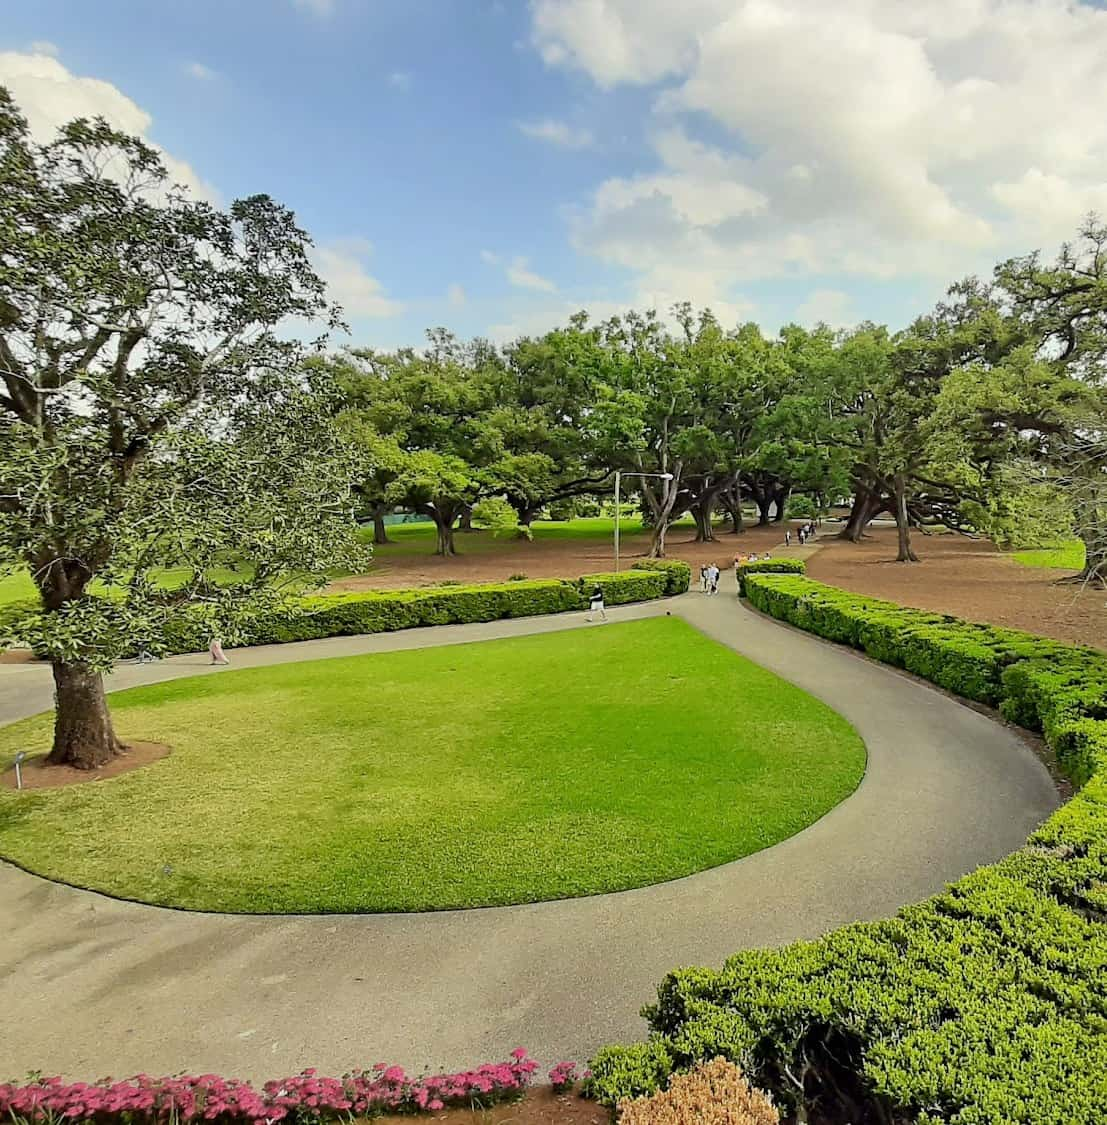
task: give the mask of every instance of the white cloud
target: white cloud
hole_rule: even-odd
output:
[[[507,262],[498,254],[484,248],[480,252],[481,261],[490,266],[503,266],[505,276],[512,287],[555,293],[558,288],[554,282],[532,271],[527,258],[522,256],[516,256]]]
[[[329,298],[341,306],[344,314],[348,319],[369,318],[385,318],[399,315],[403,310],[403,305],[387,296],[380,281],[368,274],[364,262],[373,249],[365,239],[351,238],[331,241],[317,246],[311,252],[312,264],[327,285]]]
[[[835,328],[848,326],[852,322],[851,299],[847,293],[833,289],[815,289],[797,309],[795,318],[798,323],[805,326],[813,326],[819,323],[824,323]]]
[[[293,0],[295,7],[312,15],[321,18],[329,17],[334,12],[335,6],[335,0]]]
[[[467,298],[466,292],[462,285],[454,283],[448,287],[447,294],[447,299],[451,308],[458,308],[462,307],[466,304]]]
[[[516,256],[506,268],[506,275],[510,284],[518,288],[530,289],[548,292],[555,292],[557,287],[554,282],[530,270],[526,257]]]
[[[51,56],[57,56],[60,52],[59,47],[51,41],[43,40],[35,40],[29,46],[30,53]]]
[[[188,75],[200,81],[212,81],[216,76],[216,72],[204,64],[197,61],[192,61],[185,65],[185,70]]]
[[[590,148],[596,143],[591,130],[571,126],[565,122],[552,119],[544,119],[537,122],[518,122],[518,128],[526,136],[562,147],[572,149]]]
[[[410,90],[413,78],[410,72],[402,71],[393,71],[387,77],[387,83],[394,88],[398,89],[405,92]]]
[[[587,205],[571,216],[576,248],[635,272],[641,288],[670,276],[705,274],[704,287],[726,297],[740,282],[762,277],[849,274],[882,279],[906,276],[951,279],[970,270],[987,270],[995,259],[1071,236],[1082,212],[1107,206],[1107,67],[1107,10],[1066,0],[839,0],[830,19],[824,6],[802,0],[534,0],[532,40],[548,65],[582,70],[601,88],[630,84],[658,86],[647,123],[654,159],[639,172],[598,183]],[[693,131],[706,116],[713,124],[711,145],[695,141]]]
[[[148,132],[152,123],[151,116],[114,85],[99,79],[75,76],[58,60],[41,53],[0,52],[0,83],[7,87],[27,119],[32,135],[42,141],[51,139],[59,127],[78,117],[102,116],[112,125],[122,131],[140,136],[149,141]],[[219,195],[212,186],[203,181],[189,164],[159,149],[173,181],[190,188],[197,196],[216,201]]]

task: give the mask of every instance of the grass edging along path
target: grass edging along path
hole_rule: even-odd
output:
[[[173,755],[152,767],[105,783],[50,792],[0,794],[0,854],[37,873],[125,898],[202,910],[269,913],[384,912],[499,905],[610,892],[673,879],[756,852],[800,831],[854,791],[864,771],[865,748],[849,724],[824,704],[674,618],[659,617],[581,631],[229,672],[112,694],[118,730],[173,745]],[[41,715],[0,731],[0,760],[46,741],[48,718]]]

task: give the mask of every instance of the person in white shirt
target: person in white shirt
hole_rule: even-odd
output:
[[[707,568],[708,588],[709,595],[714,595],[718,593],[718,586],[720,574],[719,568],[715,563],[711,563]]]

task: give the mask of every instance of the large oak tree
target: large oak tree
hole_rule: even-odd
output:
[[[98,120],[75,120],[48,143],[36,143],[8,93],[0,87],[0,562],[30,568],[44,611],[25,627],[51,660],[56,688],[56,720],[51,762],[97,767],[122,750],[106,704],[102,673],[138,641],[155,642],[165,622],[194,602],[207,608],[213,630],[233,630],[235,617],[291,573],[316,578],[352,544],[342,454],[314,379],[302,370],[299,345],[276,331],[285,317],[336,319],[307,257],[309,241],[290,212],[263,195],[219,209],[172,184],[156,150]],[[248,558],[238,585],[219,589],[207,578],[216,564]],[[154,579],[169,564],[183,568],[175,589],[167,592]]]

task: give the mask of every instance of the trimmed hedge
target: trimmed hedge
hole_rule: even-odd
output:
[[[691,581],[692,570],[689,565],[679,560],[661,559],[644,559],[636,561],[633,565],[634,570],[654,570],[663,572],[666,576],[665,594],[670,597],[688,592]]]
[[[250,622],[244,644],[261,645],[401,630],[423,626],[478,622],[578,610],[583,605],[576,586],[568,581],[553,579],[436,587],[419,589],[308,596],[296,600],[288,608],[258,615]],[[191,613],[185,611],[167,628],[163,639],[171,652],[190,652],[206,647],[209,631],[199,612]]]
[[[609,606],[654,599],[665,595],[668,578],[667,574],[657,571],[634,569],[617,573],[605,573],[582,576],[577,582],[582,598],[585,602],[597,584],[603,591],[605,604]]]
[[[1082,789],[1035,832],[1021,850],[952,884],[945,892],[883,921],[846,926],[816,941],[738,953],[719,970],[678,969],[660,985],[657,1003],[644,1010],[653,1034],[647,1046],[607,1047],[592,1060],[591,1092],[607,1104],[663,1086],[669,1074],[722,1054],[789,1111],[818,1106],[821,1120],[973,1125],[1089,1125],[1107,1120],[1107,655],[1019,632],[978,625],[840,591],[799,577],[758,575],[747,582],[751,604],[775,617],[913,672],[962,695],[995,704],[1012,720],[1044,733],[1061,769]]]
[[[740,596],[745,596],[745,582],[746,576],[751,574],[774,573],[805,574],[806,566],[804,560],[791,558],[761,560],[739,564],[736,568]]]
[[[252,615],[235,644],[252,646],[293,642],[337,636],[368,634],[426,626],[490,621],[581,610],[595,584],[602,586],[608,606],[652,599],[687,590],[691,570],[683,563],[665,560],[646,560],[661,564],[614,574],[587,575],[577,580],[541,579],[357,593],[312,595],[289,600],[284,606]],[[165,626],[156,645],[152,637],[143,638],[148,647],[170,654],[201,651],[210,641],[210,626],[201,607],[185,608]],[[6,614],[0,608],[0,628],[39,610],[35,603],[19,603]]]

